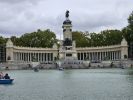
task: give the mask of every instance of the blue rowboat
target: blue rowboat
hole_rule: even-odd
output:
[[[0,79],[0,84],[12,84],[12,83],[14,79]]]

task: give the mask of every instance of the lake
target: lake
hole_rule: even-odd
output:
[[[75,70],[66,70],[62,71],[56,70],[40,70],[39,72],[35,72],[32,70],[18,70],[4,71],[4,73],[8,73],[11,77],[15,79],[12,85],[0,85],[0,100],[133,100],[133,70],[129,69],[79,69]]]

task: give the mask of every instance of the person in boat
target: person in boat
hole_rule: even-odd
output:
[[[10,79],[10,76],[6,73],[4,77],[4,79]]]
[[[0,73],[0,79],[3,79],[4,77],[3,73],[1,71]]]
[[[36,66],[34,69],[35,72],[38,72],[39,70]]]

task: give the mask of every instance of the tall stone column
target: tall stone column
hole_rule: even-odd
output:
[[[45,56],[43,52],[43,63],[45,60]]]
[[[112,61],[112,51],[110,51],[110,56]]]
[[[125,59],[125,57],[128,57],[128,48],[127,41],[123,38],[122,42],[121,43],[121,59]]]
[[[101,62],[101,52],[99,52],[99,59]]]
[[[48,56],[46,52],[46,61],[48,61]]]
[[[13,47],[14,47],[12,42],[9,38],[6,44],[6,61],[11,62],[9,61],[14,61],[13,52]]]
[[[37,62],[39,62],[39,53],[37,53]]]
[[[85,58],[85,53],[83,51],[83,61]]]
[[[88,52],[89,60],[91,60],[90,57],[90,52],[89,54]]]

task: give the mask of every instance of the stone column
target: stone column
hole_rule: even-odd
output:
[[[19,52],[19,58],[21,62],[21,52]]]
[[[118,61],[118,51],[116,51],[116,58]]]
[[[115,58],[113,59],[116,60],[116,51],[114,51]]]
[[[128,45],[126,40],[125,39],[124,37],[123,40],[121,42],[121,59],[125,59],[124,56],[127,56],[128,58]]]
[[[16,52],[17,54],[17,61],[19,61],[19,57],[18,52]]]
[[[41,54],[42,60],[41,59],[42,63],[44,61],[43,56],[44,56],[42,52]]]
[[[99,52],[99,59],[101,62],[101,52]]]
[[[35,55],[36,55],[36,62],[39,62],[39,53],[37,51]]]
[[[50,53],[46,54],[48,55],[48,61],[50,61]]]
[[[46,61],[48,61],[47,52],[46,54]]]
[[[16,60],[16,56],[15,58],[16,55],[14,51],[13,54],[14,59],[13,57],[14,61]]]
[[[88,60],[90,60],[90,53],[88,51]]]
[[[94,60],[94,52],[92,52],[92,60]]]
[[[84,56],[85,58],[84,53],[83,51],[82,55],[83,53],[83,59],[84,61]]]
[[[21,53],[22,57],[21,61],[23,61],[23,53]]]
[[[92,52],[90,52],[90,60],[92,60]]]
[[[105,50],[105,58],[107,58],[107,52]]]
[[[102,60],[104,60],[104,50],[102,53]]]
[[[9,61],[14,61],[13,53],[14,51],[13,47],[14,47],[12,42],[11,39],[8,39],[8,40],[6,44],[6,61],[11,62]]]
[[[29,63],[30,61],[30,51],[29,53]]]
[[[46,53],[44,53],[44,61],[46,61]]]
[[[120,55],[120,51],[118,51],[118,59],[120,59],[119,53]]]
[[[23,53],[21,53],[22,57],[21,61],[23,61]]]
[[[79,60],[81,60],[81,55],[79,51]]]
[[[29,56],[28,55],[28,51],[26,54],[26,60],[28,63]]]
[[[52,53],[49,53],[50,55],[50,61],[52,61],[52,58],[51,57],[52,57],[51,54]]]
[[[116,52],[114,50],[114,60],[116,60]]]
[[[48,57],[49,59],[48,60],[50,61],[50,53],[48,53]]]
[[[112,60],[114,60],[114,55],[112,50]]]

